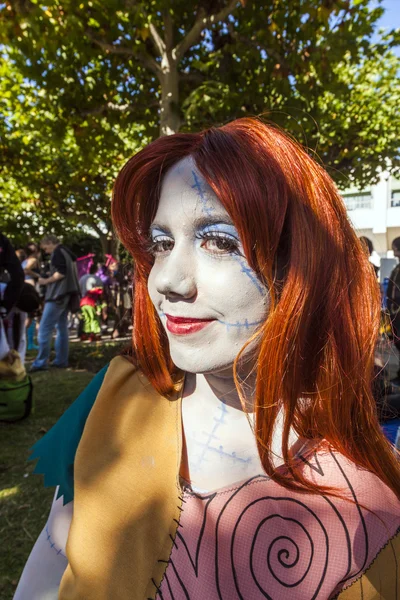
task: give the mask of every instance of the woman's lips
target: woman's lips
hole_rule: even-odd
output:
[[[184,335],[194,333],[203,329],[210,323],[214,321],[214,319],[198,319],[179,317],[174,317],[170,315],[166,314],[166,326],[169,332],[176,335]]]

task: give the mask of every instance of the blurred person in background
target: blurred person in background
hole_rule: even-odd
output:
[[[66,368],[68,364],[69,347],[68,316],[72,298],[79,294],[79,286],[76,267],[76,257],[69,249],[62,245],[57,237],[53,235],[45,235],[41,241],[41,248],[47,253],[51,255],[50,262],[50,277],[39,277],[38,284],[45,287],[44,308],[40,324],[38,337],[39,347],[39,352],[32,365],[31,371],[46,370],[48,366],[53,332],[56,327],[57,333],[55,343],[56,356],[51,366]]]
[[[386,300],[387,308],[389,312],[392,326],[394,344],[399,354],[399,362],[400,360],[400,262],[392,271],[390,275],[387,290],[387,298]],[[392,248],[394,256],[398,259],[400,258],[400,237],[396,237],[392,243]],[[400,386],[400,361],[397,376],[390,381],[395,385]]]
[[[0,336],[6,335],[7,340],[7,344],[2,344],[0,339],[0,347],[7,347],[17,350],[20,354],[23,362],[26,348],[25,329],[25,315],[15,307],[21,294],[24,283],[24,273],[18,256],[7,237],[0,232],[0,316],[3,320]]]
[[[25,281],[30,284],[35,286],[36,285],[40,275],[40,250],[38,245],[34,242],[29,242],[25,248],[25,252],[26,258],[22,262],[22,266],[24,270],[25,276]]]
[[[19,297],[24,281],[24,273],[19,259],[12,245],[7,237],[0,232],[0,274],[4,283],[7,283],[1,303],[1,312],[3,317],[5,317],[16,303]]]
[[[377,278],[379,273],[380,267],[380,258],[378,254],[374,249],[373,243],[367,236],[362,236],[359,238],[363,245],[369,258],[369,261],[372,265],[374,269]]]
[[[100,317],[102,310],[102,303],[103,283],[101,279],[95,274],[97,269],[96,265],[92,263],[88,274],[82,276],[79,281],[81,296],[80,306],[82,315],[82,326],[79,335],[82,341],[88,340],[95,341],[101,338],[101,324]]]
[[[26,258],[23,260],[22,265],[25,275],[25,282],[38,289],[38,280],[40,276],[40,250],[38,245],[34,242],[30,242],[26,245],[25,250]],[[36,331],[36,318],[38,315],[37,311],[32,313],[28,313],[28,317],[26,322],[27,350],[39,349],[35,343],[34,339]]]
[[[112,305],[115,315],[115,319],[114,328],[111,337],[114,339],[127,336],[131,322],[132,300],[132,269],[130,265],[120,262],[112,261],[109,266],[111,277],[111,282],[110,286]]]
[[[88,292],[94,288],[103,288],[103,282],[101,278],[97,274],[97,266],[94,264],[92,264],[89,269],[89,273],[82,276],[79,280],[79,284],[81,296],[84,297]]]
[[[109,315],[109,310],[112,305],[112,299],[110,286],[111,284],[111,280],[110,273],[106,264],[102,263],[98,263],[97,266],[96,276],[100,278],[102,282],[103,286],[103,293],[101,307],[101,326],[103,331],[107,331],[107,327]]]
[[[15,252],[18,258],[21,263],[21,265],[26,258],[26,253],[24,248],[19,248],[15,250]]]

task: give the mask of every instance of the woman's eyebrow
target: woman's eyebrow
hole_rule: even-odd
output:
[[[227,224],[225,225],[235,226],[229,216],[224,214],[225,215],[216,215],[210,216],[206,215],[195,219],[194,222],[194,226],[197,228],[203,228],[211,225],[222,224],[220,225]]]
[[[199,229],[218,224],[223,225],[228,225],[234,227],[233,223],[229,216],[224,214],[210,216],[208,215],[201,216],[197,218],[193,221],[193,225],[195,229]],[[167,226],[159,224],[155,222],[150,225],[149,230],[149,234],[156,230],[160,231],[169,235],[172,235],[171,229]]]

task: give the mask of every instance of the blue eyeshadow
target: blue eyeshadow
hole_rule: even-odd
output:
[[[234,226],[227,223],[211,223],[200,227],[198,230],[201,233],[212,231],[216,231],[228,234],[234,237],[239,241],[240,240],[238,232]]]
[[[154,227],[150,228],[150,235],[153,237],[163,235],[163,236],[167,235],[171,235],[169,231],[167,230],[160,229],[159,227]]]

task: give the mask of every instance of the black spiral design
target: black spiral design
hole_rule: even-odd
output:
[[[304,579],[307,575],[311,566],[314,553],[314,545],[311,537],[305,528],[301,523],[290,518],[284,518],[279,515],[273,515],[263,519],[257,528],[252,544],[250,556],[250,570],[254,580],[258,588],[263,591],[258,583],[259,577],[256,571],[256,565],[257,557],[267,552],[267,561],[269,572],[273,578],[283,586],[289,588],[298,586]],[[270,525],[270,520],[279,518],[286,521],[292,522],[295,528],[300,528],[307,539],[306,543],[308,556],[306,565],[300,566],[300,573],[295,573],[293,582],[288,573],[288,569],[294,569],[299,565],[300,557],[305,553],[304,542],[300,543],[285,535],[280,535],[274,538],[266,550],[265,547],[265,535],[262,535],[262,530]]]
[[[242,494],[234,494],[227,502],[220,514],[221,518],[231,501],[240,504],[241,510],[231,531],[230,542],[230,554],[232,574],[238,598],[243,599],[251,597],[264,597],[271,600],[284,594],[307,591],[307,597],[311,600],[317,597],[326,575],[329,546],[328,533],[320,518],[311,508],[301,501],[290,497],[262,496],[243,506]],[[224,586],[217,585],[221,593]],[[221,546],[221,559],[224,550]],[[218,522],[222,527],[222,518]],[[225,599],[220,592],[220,599]]]
[[[322,495],[308,495],[293,494],[276,485],[265,476],[255,476],[237,487],[208,495],[189,494],[188,506],[176,535],[164,581],[158,597],[165,600],[211,597],[220,600],[243,600],[265,598],[269,600],[300,598],[311,600],[328,597],[336,586],[347,581],[362,572],[368,560],[369,544],[367,524],[350,481],[337,457],[333,457],[333,464],[344,481],[354,502],[346,502]],[[354,544],[357,544],[357,562],[354,556]],[[194,519],[195,527],[189,527]],[[318,473],[323,472],[320,464]]]

